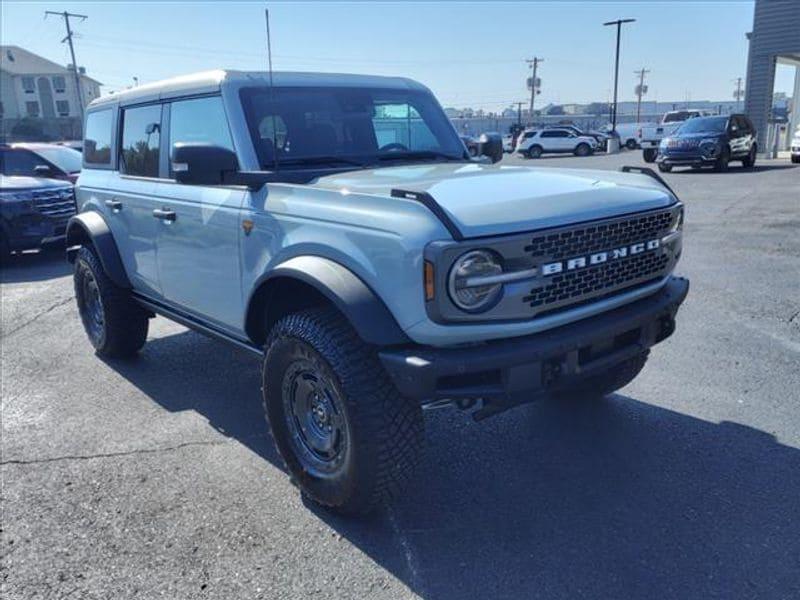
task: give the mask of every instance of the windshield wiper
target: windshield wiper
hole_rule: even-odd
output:
[[[455,161],[465,161],[466,159],[462,156],[449,154],[437,151],[423,150],[425,151],[394,152],[387,154],[378,155],[376,158],[381,161],[402,160],[429,159],[441,159]]]
[[[302,166],[307,165],[311,166],[316,165],[342,164],[365,168],[369,166],[367,163],[352,158],[330,155],[332,156],[322,156],[300,157],[297,158],[278,160],[278,166]]]

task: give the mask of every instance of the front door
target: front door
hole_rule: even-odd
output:
[[[157,246],[158,271],[165,301],[174,307],[206,321],[233,334],[241,333],[243,308],[239,255],[239,238],[242,233],[241,209],[248,193],[244,188],[229,186],[201,186],[178,184],[172,176],[171,164],[168,160],[168,175],[156,184],[155,208],[159,210]],[[172,149],[176,143],[206,143],[234,149],[221,98],[217,95],[178,101],[165,105],[165,135],[169,135],[167,148]]]

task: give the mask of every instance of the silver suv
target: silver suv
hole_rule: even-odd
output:
[[[302,491],[318,503],[346,512],[365,512],[398,492],[409,479],[423,440],[423,408],[452,403],[481,419],[522,403],[561,393],[606,394],[630,382],[643,367],[650,347],[670,335],[689,283],[671,275],[681,252],[683,206],[653,172],[593,172],[496,166],[503,149],[499,136],[484,136],[479,142],[480,159],[472,159],[429,89],[403,78],[297,73],[264,74],[214,71],[143,86],[93,102],[87,111],[83,169],[76,188],[80,213],[70,221],[67,234],[79,311],[89,339],[100,356],[128,357],[144,347],[150,317],[161,315],[262,357],[264,409],[277,447]]]

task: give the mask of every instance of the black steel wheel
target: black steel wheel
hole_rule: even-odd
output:
[[[335,511],[348,514],[363,514],[395,497],[410,478],[419,456],[423,440],[423,420],[420,406],[399,394],[378,360],[375,349],[362,341],[344,317],[333,308],[319,308],[294,313],[282,319],[272,327],[265,345],[262,388],[265,413],[275,444],[294,481],[308,498]]]
[[[105,357],[123,358],[135,355],[145,343],[148,330],[148,315],[132,298],[129,290],[118,286],[108,277],[93,249],[83,246],[78,252],[75,263],[74,280],[75,295],[79,313],[87,336],[98,354]]]

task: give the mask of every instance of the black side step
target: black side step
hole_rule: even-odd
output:
[[[662,177],[652,169],[647,167],[631,166],[621,166],[620,171],[626,173],[638,173],[649,176],[657,181],[669,191],[677,198],[678,196]]]
[[[440,221],[456,241],[462,241],[464,237],[462,233],[446,212],[431,195],[425,192],[421,192],[398,189],[391,189],[391,197],[408,199],[418,201],[429,209]]]
[[[163,316],[200,333],[210,337],[224,341],[259,358],[263,358],[263,350],[247,342],[234,337],[212,326],[203,323],[191,316],[181,312],[176,311],[156,301],[139,294],[133,293],[135,299],[140,305],[156,314]]]

